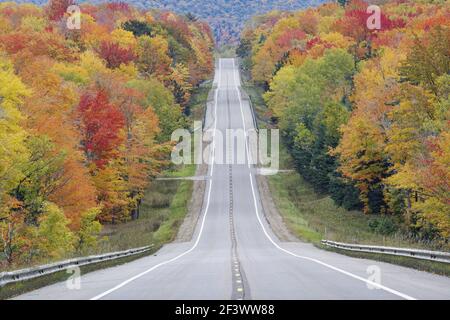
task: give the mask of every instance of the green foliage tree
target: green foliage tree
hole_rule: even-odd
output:
[[[25,130],[19,125],[23,117],[18,107],[23,103],[24,98],[30,94],[29,90],[25,86],[20,79],[14,73],[13,66],[0,52],[0,206],[6,201],[5,197],[24,176],[23,165],[28,160],[29,154],[25,141],[27,134]]]
[[[415,36],[414,45],[411,52],[400,70],[400,74],[407,80],[414,84],[419,84],[431,91],[437,96],[439,93],[436,81],[437,77],[447,73],[450,68],[450,61],[449,57],[450,47],[450,41],[448,40],[449,32],[448,28],[446,29],[439,26],[432,29],[427,35],[421,38]]]
[[[135,89],[141,93],[143,97],[139,103],[145,108],[152,107],[159,118],[159,125],[161,129],[161,133],[157,136],[159,141],[168,141],[173,131],[184,126],[184,121],[182,115],[181,107],[175,103],[173,94],[159,81],[153,78],[150,78],[146,80],[133,80],[127,83],[129,87]]]
[[[55,192],[60,184],[64,183],[61,178],[64,168],[65,153],[61,151],[59,152],[55,150],[55,145],[45,136],[30,136],[26,142],[30,153],[30,157],[23,167],[23,177],[12,191],[13,196],[24,204],[23,206],[27,213],[26,218],[27,223],[36,225],[40,214],[42,214],[43,206],[44,202]]]
[[[43,213],[39,220],[39,224],[36,230],[36,238],[37,240],[35,244],[38,256],[53,259],[59,259],[69,255],[74,251],[74,246],[75,236],[68,227],[69,221],[64,215],[61,209],[54,204],[49,202],[45,202],[42,209]]]
[[[146,22],[137,20],[128,20],[121,25],[124,30],[132,32],[135,37],[139,37],[144,35],[151,36],[152,34],[152,28]]]

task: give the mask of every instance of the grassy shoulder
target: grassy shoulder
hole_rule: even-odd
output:
[[[365,215],[359,211],[350,211],[336,205],[332,199],[327,195],[317,193],[314,189],[299,173],[294,170],[293,160],[284,146],[280,144],[280,169],[291,169],[290,171],[267,177],[269,188],[274,202],[288,229],[298,238],[312,243],[321,248],[355,257],[374,259],[439,274],[450,276],[450,265],[443,263],[421,260],[412,258],[378,254],[354,252],[322,246],[320,240],[325,239],[343,242],[428,249],[436,249],[429,244],[409,239],[400,233],[385,235],[375,232],[371,226],[375,220],[387,218],[383,217]],[[247,77],[243,87],[251,98],[256,110],[260,127],[268,127],[267,108],[262,97],[263,90],[249,81]]]
[[[192,193],[193,182],[189,180],[154,180],[146,191],[140,209],[139,219],[133,220],[123,224],[111,225],[105,226],[102,233],[107,239],[102,245],[102,251],[106,252],[118,250],[122,250],[152,244],[158,246],[173,240],[187,212],[188,203]],[[195,172],[195,166],[191,165],[187,166],[183,166],[164,172],[164,176],[177,177],[192,176]]]
[[[186,180],[182,180],[179,184],[177,190],[172,199],[167,218],[164,222],[154,234],[154,238],[156,242],[161,244],[173,241],[175,239],[178,229],[187,213],[188,208],[188,204],[192,194],[193,188],[193,181]],[[183,172],[191,176],[195,174],[195,166],[191,166]]]

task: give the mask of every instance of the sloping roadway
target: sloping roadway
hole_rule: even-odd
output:
[[[450,299],[450,278],[371,260],[353,258],[318,249],[309,244],[300,242],[280,242],[271,230],[264,217],[255,180],[256,171],[250,163],[248,139],[243,154],[236,151],[237,144],[231,149],[219,142],[221,132],[224,136],[227,129],[251,130],[253,125],[250,107],[241,97],[239,72],[234,59],[219,59],[217,63],[215,78],[214,101],[208,105],[205,130],[209,130],[212,141],[209,145],[209,174],[202,213],[191,242],[167,244],[155,254],[126,264],[82,275],[80,289],[69,289],[64,281],[21,295],[17,299],[237,299]],[[227,164],[220,161],[221,155],[225,155],[244,158],[244,163]]]

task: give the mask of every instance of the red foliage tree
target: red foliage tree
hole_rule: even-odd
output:
[[[307,41],[306,46],[306,50],[310,50],[312,48],[317,45],[323,45],[324,48],[329,49],[333,47],[333,44],[322,40],[320,37],[315,37]]]
[[[83,139],[82,144],[87,157],[91,161],[101,168],[114,156],[116,149],[123,141],[123,136],[121,132],[125,124],[125,119],[119,108],[110,102],[107,93],[101,89],[94,93],[86,93],[81,97],[78,109],[81,118]]]
[[[346,11],[344,17],[338,20],[335,24],[335,28],[344,35],[354,38],[357,42],[366,41],[373,39],[379,31],[380,32],[385,31],[400,27],[404,27],[405,23],[400,19],[392,20],[383,13],[380,13],[380,23],[381,27],[380,30],[374,29],[369,29],[367,26],[367,22],[369,18],[372,14],[367,12],[365,7],[348,10]]]
[[[295,29],[296,30],[291,30],[289,29],[276,40],[276,43],[279,47],[284,48],[289,48],[293,45],[295,41],[300,41],[305,39],[306,37],[306,33],[301,30]]]
[[[0,47],[2,47],[7,53],[14,54],[19,52],[25,48],[26,48],[28,43],[33,39],[30,35],[21,33],[19,32],[15,32],[17,33],[12,33],[8,34],[0,35]]]
[[[122,63],[127,64],[135,59],[135,55],[132,49],[128,48],[122,48],[119,44],[106,41],[102,42],[98,51],[99,55],[106,61],[109,68],[115,68],[119,67]]]

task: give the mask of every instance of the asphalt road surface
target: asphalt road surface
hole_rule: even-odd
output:
[[[272,232],[263,215],[255,180],[255,170],[248,162],[248,153],[244,151],[240,156],[244,156],[245,164],[210,164],[203,210],[191,242],[167,244],[155,254],[126,264],[82,275],[80,289],[69,289],[64,281],[21,295],[17,299],[242,299],[450,299],[450,278],[376,261],[353,258],[318,249],[309,244],[300,242],[280,242]],[[238,69],[233,59],[222,59],[217,62],[214,93],[215,99],[208,107],[205,129],[216,129],[224,133],[227,128],[250,130],[253,125],[250,108],[247,102],[243,101],[239,91],[240,81]],[[215,137],[210,145],[211,154],[209,160],[214,160],[227,150],[227,146],[222,146]],[[235,155],[237,146],[228,149]]]

